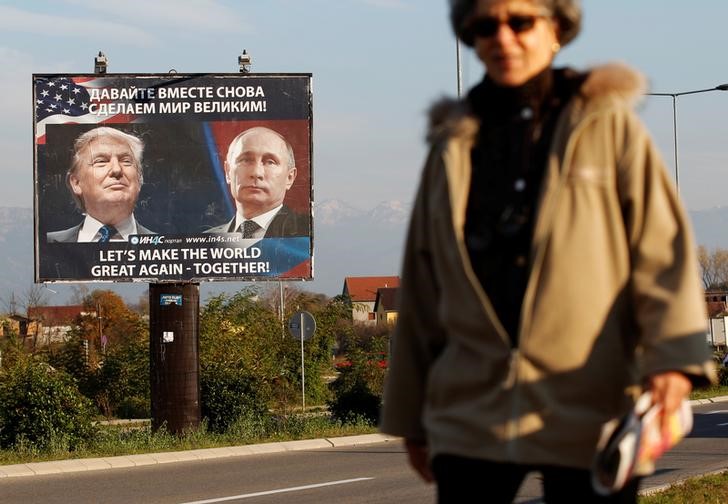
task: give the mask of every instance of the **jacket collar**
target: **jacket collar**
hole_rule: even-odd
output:
[[[596,67],[589,71],[587,77],[579,90],[579,94],[584,100],[589,101],[602,97],[612,96],[632,106],[643,96],[646,89],[646,81],[642,74],[623,64],[613,63]],[[445,138],[463,136],[468,137],[474,135],[478,128],[478,121],[468,100],[460,100],[449,98],[442,98],[431,107],[429,114],[429,126],[427,138],[428,142],[435,143]]]

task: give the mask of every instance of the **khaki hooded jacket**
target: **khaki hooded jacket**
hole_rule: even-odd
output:
[[[517,348],[513,348],[472,268],[463,236],[471,173],[471,150],[479,124],[464,102],[442,103],[433,109],[432,145],[417,195],[405,249],[397,326],[392,337],[392,354],[385,389],[381,428],[382,432],[428,442],[430,456],[445,454],[525,464],[549,464],[589,468],[604,423],[627,412],[646,376],[662,371],[681,370],[697,383],[715,380],[706,339],[707,316],[693,239],[688,220],[653,142],[633,111],[631,103],[643,93],[643,77],[624,66],[612,65],[593,69],[575,97],[567,104],[557,123],[540,194],[531,251],[530,275],[523,302]]]

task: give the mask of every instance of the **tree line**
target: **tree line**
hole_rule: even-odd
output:
[[[377,418],[385,369],[373,362],[371,356],[386,354],[389,335],[388,329],[353,324],[350,299],[342,296],[332,297],[287,288],[282,302],[277,289],[257,286],[209,298],[200,309],[199,339],[201,407],[205,428],[222,433],[243,415],[287,415],[301,405],[301,344],[287,333],[286,322],[295,311],[306,310],[313,314],[317,325],[313,338],[304,344],[306,405],[327,405],[336,422],[365,419],[373,424]],[[109,290],[79,291],[83,312],[75,321],[63,341],[35,347],[26,345],[17,334],[0,340],[0,449],[33,441],[42,447],[61,436],[72,450],[73,441],[89,436],[92,421],[102,418],[149,418],[150,411],[148,306],[142,299],[135,307],[128,306],[120,296]],[[336,366],[337,359],[346,362],[346,366]]]

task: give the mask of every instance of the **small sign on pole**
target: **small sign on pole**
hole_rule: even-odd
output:
[[[316,328],[315,318],[308,311],[300,311],[293,314],[289,320],[288,326],[289,332],[294,339],[300,340],[301,350],[302,396],[302,408],[305,413],[305,377],[304,354],[304,340],[311,340]]]
[[[300,311],[293,314],[289,320],[288,327],[289,332],[294,339],[299,340],[310,340],[315,332],[316,326],[314,317],[308,311]]]
[[[166,306],[171,305],[182,306],[183,298],[181,294],[160,294],[160,306]]]

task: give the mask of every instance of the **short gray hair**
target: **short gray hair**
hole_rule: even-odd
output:
[[[66,175],[66,184],[70,191],[76,205],[82,212],[85,212],[85,206],[82,198],[76,195],[72,188],[70,180],[71,176],[77,173],[80,167],[85,160],[81,157],[81,153],[94,141],[104,136],[113,138],[121,142],[128,144],[132,152],[136,166],[140,187],[143,183],[143,170],[142,166],[144,146],[143,141],[138,137],[111,127],[102,126],[88,131],[76,138],[73,147],[74,151],[71,164]]]
[[[260,126],[256,126],[240,132],[229,144],[227,153],[225,159],[231,166],[235,161],[230,159],[233,148],[245,135],[258,131],[265,131],[274,134],[282,140],[286,148],[288,159],[288,169],[291,170],[296,167],[295,162],[294,151],[290,142],[281,134],[276,131],[266,127]]]
[[[563,46],[572,41],[580,33],[582,13],[580,0],[533,0],[541,4],[551,12],[558,25],[559,43]],[[453,29],[457,37],[469,46],[474,46],[474,35],[470,32],[469,27],[473,17],[473,12],[478,0],[449,0],[450,6],[450,18]]]

